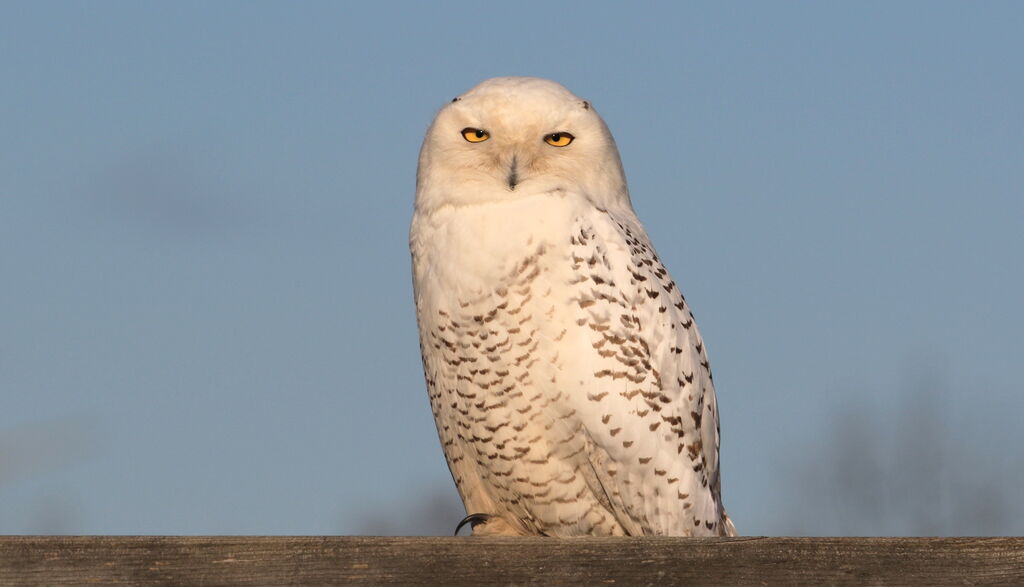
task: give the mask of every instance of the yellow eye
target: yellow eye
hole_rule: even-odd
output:
[[[567,132],[557,132],[545,136],[544,141],[551,146],[560,147],[564,147],[568,145],[576,138],[571,134]]]
[[[477,143],[485,141],[490,137],[489,132],[479,129],[467,127],[461,131],[462,136],[469,142],[473,143]]]

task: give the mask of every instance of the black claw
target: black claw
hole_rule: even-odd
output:
[[[475,527],[478,524],[487,522],[493,516],[489,514],[479,513],[474,513],[467,516],[460,521],[455,530],[454,535],[457,536],[462,527],[468,523]]]

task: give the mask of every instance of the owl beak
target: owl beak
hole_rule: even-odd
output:
[[[517,167],[517,159],[514,155],[510,164],[509,173],[507,177],[508,187],[509,185],[510,190],[514,190],[516,186],[519,181]]]

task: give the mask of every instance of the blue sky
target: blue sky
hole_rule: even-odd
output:
[[[519,3],[499,8],[477,3],[9,3],[0,10],[0,533],[313,534],[435,531],[423,511],[456,515],[455,493],[438,445],[420,371],[407,248],[417,150],[435,109],[485,77],[529,74],[557,80],[594,103],[617,138],[638,213],[696,313],[714,366],[722,416],[725,503],[742,534],[1024,533],[1024,503],[1006,486],[1024,481],[1024,391],[1018,374],[1024,328],[1024,107],[1024,10],[1019,3]]]

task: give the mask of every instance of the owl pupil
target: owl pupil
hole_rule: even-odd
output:
[[[482,138],[484,134],[482,130],[476,130],[475,133],[476,138]]]
[[[556,142],[560,141],[561,135],[556,133],[556,134],[551,135],[551,140],[555,142]]]

